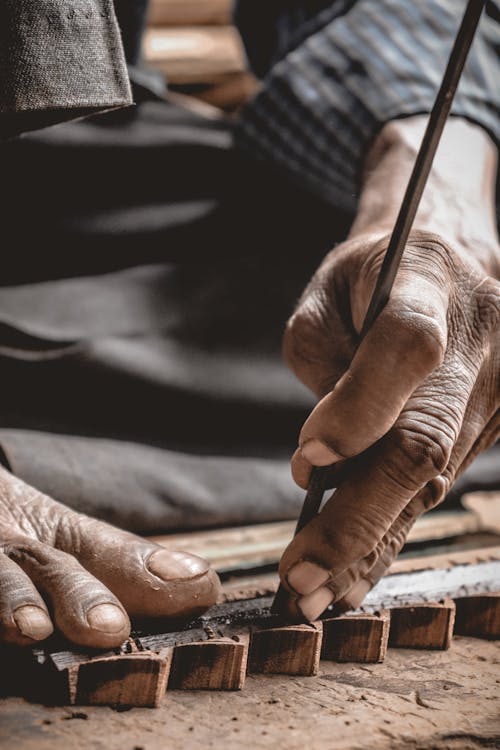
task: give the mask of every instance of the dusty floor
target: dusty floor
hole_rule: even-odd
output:
[[[316,678],[270,677],[249,677],[242,693],[168,692],[159,709],[136,709],[120,712],[107,708],[51,708],[27,704],[16,697],[0,702],[0,747],[4,750],[140,750],[196,750],[203,748],[234,748],[320,749],[437,748],[500,748],[500,643],[456,638],[449,653],[390,650],[384,665],[362,665],[321,663],[320,675]]]

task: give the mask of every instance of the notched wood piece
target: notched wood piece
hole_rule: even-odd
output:
[[[399,648],[431,649],[444,650],[448,649],[451,643],[455,618],[455,603],[450,599],[446,599],[441,602],[426,603],[413,606],[405,606],[391,609],[391,615],[389,641],[389,646]]]
[[[383,661],[387,650],[390,620],[390,615],[388,611],[383,610],[372,614],[346,615],[335,618],[323,620],[323,640],[321,652],[321,659],[343,662],[374,663]]]
[[[76,674],[75,697],[74,702],[78,705],[102,705],[148,707],[157,707],[165,691],[172,659],[172,649],[165,649],[159,653],[143,652],[95,659],[81,664]]]
[[[322,639],[322,623],[318,622],[311,625],[294,625],[282,627],[266,627],[253,629],[251,633],[248,672],[255,673],[280,674],[310,676],[318,673]]]
[[[184,644],[175,647],[168,685],[168,689],[231,690],[241,690],[244,685],[247,665],[248,649],[248,634],[237,636],[238,639],[222,637],[200,642]]]
[[[500,638],[500,593],[490,593],[455,599],[456,609],[455,633],[459,635],[463,635],[491,639],[496,639]]]

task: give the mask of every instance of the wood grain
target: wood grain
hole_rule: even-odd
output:
[[[397,607],[391,610],[391,618],[389,640],[389,646],[400,648],[431,649],[445,650],[449,648],[452,639],[455,616],[455,604],[452,600],[448,599],[441,602],[429,603],[412,606]]]
[[[78,705],[109,705],[114,706],[157,707],[165,692],[172,659],[172,649],[168,649],[158,654],[152,652],[97,658],[79,665],[76,677],[76,692],[74,702]]]
[[[168,689],[199,690],[241,690],[244,685],[246,672],[248,652],[248,636],[242,635],[238,641],[228,638],[221,638],[182,645],[175,648],[168,685]]]
[[[323,640],[320,658],[340,662],[376,663],[384,660],[387,650],[390,621],[390,612],[382,611],[376,614],[367,614],[349,615],[323,620]]]
[[[456,609],[455,633],[461,635],[492,639],[496,639],[500,638],[500,593],[488,593],[488,594],[459,598],[455,599]]]
[[[280,674],[310,676],[318,673],[322,639],[322,622],[317,622],[312,625],[294,625],[283,627],[257,628],[252,630],[251,635],[248,671],[252,673]]]

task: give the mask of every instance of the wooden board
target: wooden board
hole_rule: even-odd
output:
[[[426,603],[421,605],[399,607],[391,609],[391,621],[389,639],[389,646],[400,648],[431,649],[448,649],[451,643],[455,618],[455,603],[450,598],[441,602]]]
[[[455,634],[492,639],[496,639],[500,638],[500,593],[488,593],[486,594],[460,598],[455,599],[456,611]]]
[[[230,24],[232,0],[150,0],[148,23],[154,25],[209,25]]]
[[[215,639],[182,645],[175,648],[168,686],[169,689],[226,690],[241,690],[244,685],[246,671],[248,651],[248,636],[242,636],[238,641],[228,638]]]
[[[322,623],[318,622],[311,625],[294,625],[283,627],[272,627],[256,628],[252,630],[251,635],[248,671],[254,673],[299,675],[308,676],[318,674],[322,637]]]
[[[153,28],[145,32],[143,43],[144,55],[147,62],[165,73],[171,84],[204,84],[220,82],[226,75],[245,72],[246,66],[242,43],[236,30],[232,26],[220,27],[205,27],[168,28]]]
[[[382,611],[376,614],[349,615],[323,620],[323,641],[320,658],[340,662],[376,663],[384,661],[387,649],[390,621],[390,612]]]
[[[233,569],[242,571],[246,568],[256,568],[277,563],[293,535],[295,521],[271,523],[156,536],[150,537],[155,542],[172,549],[186,549],[208,560],[215,569],[222,572]],[[442,541],[465,535],[478,535],[486,532],[491,534],[500,533],[499,511],[500,505],[500,493],[473,493],[465,497],[469,511],[440,511],[427,514],[418,519],[410,531],[407,541],[411,544]],[[393,566],[404,565],[411,564],[409,559],[400,558]]]
[[[470,589],[471,594],[500,589],[500,568],[496,565],[500,560],[500,545],[483,548],[414,557],[395,561],[387,574],[368,595],[365,599],[363,608],[369,607],[373,609],[399,606],[402,602],[408,604],[426,601],[437,601],[442,598],[453,597],[460,583],[460,576],[462,572],[470,585],[489,585],[488,589],[477,591]],[[228,601],[267,596],[276,593],[279,581],[277,573],[268,573],[230,579],[222,584],[222,599]],[[445,573],[442,579],[433,575],[433,571],[439,570],[450,571],[458,568],[458,575]],[[417,596],[412,588],[417,581],[419,588]],[[474,566],[493,563],[486,568]],[[461,596],[466,596],[467,592],[463,591]]]

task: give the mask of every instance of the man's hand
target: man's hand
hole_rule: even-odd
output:
[[[218,577],[202,559],[183,552],[175,552],[73,511],[27,485],[4,469],[0,469],[0,641],[17,645],[29,645],[47,638],[55,627],[74,643],[90,647],[114,647],[122,643],[130,633],[129,616],[184,619],[201,613],[215,602],[219,591]]]
[[[396,557],[416,517],[441,501],[456,478],[479,452],[494,443],[500,431],[500,254],[494,223],[493,202],[495,154],[488,137],[477,128],[459,120],[449,124],[414,231],[408,243],[389,302],[359,346],[359,334],[425,120],[419,117],[386,126],[371,154],[359,213],[348,240],[327,256],[307,288],[287,328],[284,344],[285,358],[298,377],[321,399],[303,426],[291,468],[296,482],[306,488],[311,467],[337,463],[338,489],[319,514],[291,543],[281,559],[280,574],[284,585],[294,596],[291,606],[312,620],[333,602],[344,608],[357,605]]]

